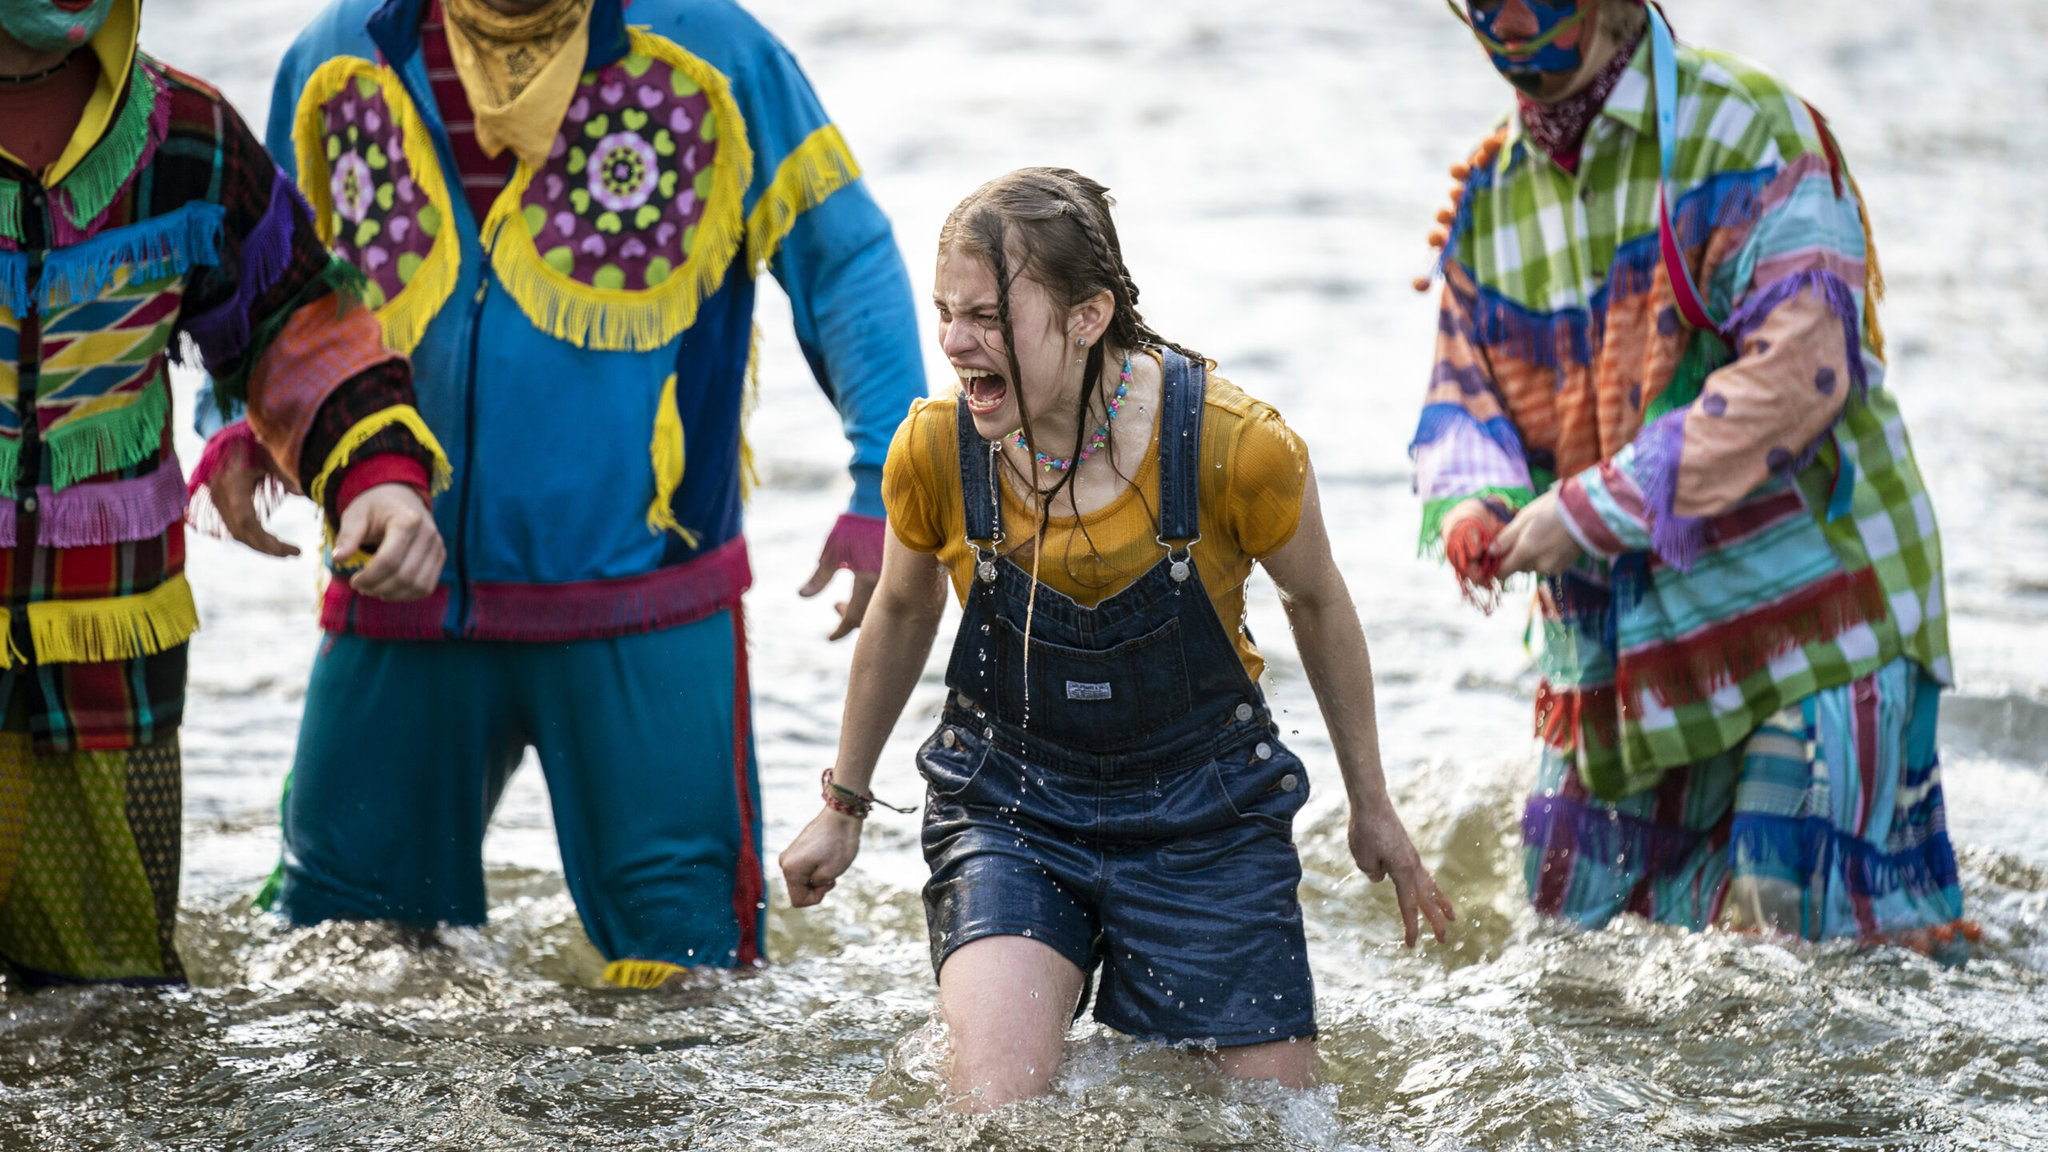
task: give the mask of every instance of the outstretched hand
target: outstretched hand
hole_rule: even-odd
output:
[[[266,530],[259,506],[259,494],[267,484],[276,483],[269,469],[247,459],[246,454],[231,459],[206,479],[208,495],[224,527],[232,538],[257,551],[275,557],[290,557],[300,554],[299,548],[280,539]]]
[[[431,509],[415,487],[400,482],[374,485],[353,498],[343,512],[332,555],[340,562],[366,548],[375,549],[368,565],[348,579],[353,591],[389,601],[411,601],[423,598],[436,588],[446,557],[445,547],[433,519]]]
[[[1440,890],[1428,869],[1424,866],[1390,801],[1382,799],[1376,804],[1353,805],[1347,839],[1354,860],[1370,881],[1376,883],[1391,876],[1404,926],[1404,946],[1413,947],[1418,938],[1418,914],[1428,922],[1438,943],[1446,941],[1448,925],[1456,919],[1452,904]]]
[[[851,865],[859,850],[862,821],[828,808],[821,811],[777,857],[793,907],[804,907],[819,904]]]
[[[828,641],[836,641],[850,634],[860,626],[879,580],[879,571],[849,569],[854,575],[852,590],[847,600],[834,604],[841,617],[838,624],[828,637]],[[809,580],[798,590],[801,596],[808,598],[818,595],[828,587],[839,569],[838,565],[821,556],[819,566]]]

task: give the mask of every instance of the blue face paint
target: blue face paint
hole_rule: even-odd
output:
[[[1489,49],[1489,56],[1496,68],[1511,77],[1518,72],[1576,72],[1583,63],[1583,41],[1567,49],[1554,42],[1554,38],[1579,22],[1583,16],[1579,3],[1569,0],[1561,4],[1548,4],[1535,0],[1520,0],[1534,17],[1537,25],[1534,34],[1517,38],[1526,43],[1540,43],[1541,47],[1527,54],[1500,51],[1502,38],[1493,26],[1507,7],[1507,0],[1497,0],[1490,4],[1470,3],[1468,7],[1471,26]]]

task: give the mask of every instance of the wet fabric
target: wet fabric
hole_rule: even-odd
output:
[[[1299,525],[1308,458],[1302,441],[1275,410],[1218,376],[1208,375],[1199,448],[1208,459],[1229,461],[1229,467],[1207,469],[1200,478],[1201,536],[1189,549],[1226,631],[1233,635],[1248,676],[1257,681],[1265,664],[1249,634],[1240,628],[1245,608],[1245,585],[1255,561],[1283,548]],[[935,553],[964,603],[977,565],[974,550],[960,537],[961,497],[956,481],[960,435],[958,399],[950,397],[917,402],[896,433],[884,470],[883,493],[889,528],[909,549]],[[1137,462],[1111,459],[1131,482],[1112,502],[1083,516],[1053,516],[1047,524],[1038,576],[1047,585],[1087,607],[1124,588],[1165,553],[1156,531],[1157,508],[1151,494],[1159,484],[1159,452],[1154,446]],[[1037,518],[1008,484],[1002,487],[1005,523],[1022,526],[1002,546],[1022,568],[1031,568],[1031,527]]]
[[[980,554],[946,675],[950,694],[942,726],[919,754],[930,792],[922,843],[932,873],[924,897],[935,970],[960,946],[995,934],[1038,938],[1084,970],[1102,969],[1093,1015],[1108,1027],[1142,1038],[1236,1046],[1315,1035],[1313,992],[1297,890],[1301,872],[1290,823],[1307,796],[1307,772],[1281,744],[1261,693],[1245,672],[1187,553],[1196,535],[1204,372],[1169,351],[1161,416],[1157,535],[1173,549],[1123,590],[1087,609],[993,551],[1002,513],[991,487],[991,455],[963,408],[958,418],[960,492],[987,496],[965,502],[962,527]]]
[[[1563,522],[1587,554],[1538,599],[1546,641],[1536,724],[1550,748],[1574,759],[1589,789],[1612,800],[1657,785],[1661,774],[1732,750],[1788,702],[1851,682],[1904,655],[1945,683],[1952,680],[1938,527],[1887,372],[1874,307],[1882,285],[1860,195],[1821,118],[1778,78],[1732,55],[1681,46],[1675,51],[1674,155],[1668,191],[1673,237],[1730,339],[1684,325],[1663,263],[1658,213],[1661,158],[1646,36],[1589,129],[1576,174],[1544,162],[1519,119],[1507,125],[1504,145],[1470,168],[1446,249],[1436,365],[1412,448],[1428,546],[1435,544],[1443,511],[1478,493],[1516,509],[1555,484]]]
[[[1900,659],[1848,684],[1817,693],[1775,714],[1735,750],[1666,774],[1657,787],[1610,804],[1588,793],[1566,757],[1546,749],[1523,819],[1525,874],[1537,910],[1597,928],[1624,911],[1697,930],[1711,925],[1780,931],[1812,940],[1848,938],[1874,943],[1958,919],[1963,906],[1946,821],[1935,742],[1940,686],[1911,661]]]
[[[403,643],[344,636],[328,637],[314,665],[295,764],[285,799],[282,908],[295,925],[334,919],[391,919],[417,924],[481,924],[488,916],[481,844],[496,800],[529,745],[536,748],[546,780],[568,886],[591,941],[608,960],[637,959],[687,966],[727,966],[757,961],[763,888],[757,778],[747,706],[743,635],[737,613],[721,612],[693,624],[650,634],[551,645]]]
[[[177,982],[185,978],[173,942],[177,908],[182,810],[179,744],[175,733],[141,747],[103,752],[36,753],[26,732],[0,731],[0,960],[33,983],[94,981]]]

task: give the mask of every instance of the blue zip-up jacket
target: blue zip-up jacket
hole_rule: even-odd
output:
[[[802,349],[852,442],[853,515],[881,517],[879,479],[891,434],[912,401],[926,395],[906,274],[888,225],[789,51],[744,11],[726,0],[637,0],[629,29],[621,0],[595,0],[587,68],[547,164],[531,171],[523,160],[486,220],[476,220],[460,185],[419,47],[425,0],[334,0],[298,38],[276,77],[267,143],[310,200],[330,245],[364,271],[389,340],[412,357],[420,410],[454,465],[453,485],[434,510],[450,554],[439,591],[417,604],[385,604],[331,584],[322,626],[369,637],[568,640],[678,626],[734,603],[750,581],[741,532],[742,415],[749,383],[755,274],[766,266],[788,292]]]

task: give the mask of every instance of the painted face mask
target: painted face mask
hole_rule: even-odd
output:
[[[1575,73],[1583,63],[1583,39],[1575,40],[1569,48],[1555,42],[1577,28],[1597,4],[1572,0],[1559,4],[1548,4],[1535,0],[1469,0],[1462,6],[1455,0],[1447,0],[1456,14],[1468,24],[1498,70],[1518,87],[1528,89],[1541,80],[1538,73]],[[1511,3],[1520,3],[1535,19],[1536,31],[1510,47],[1495,30],[1496,23]]]
[[[27,48],[41,52],[53,52],[84,45],[105,24],[114,0],[0,0],[0,28]]]

